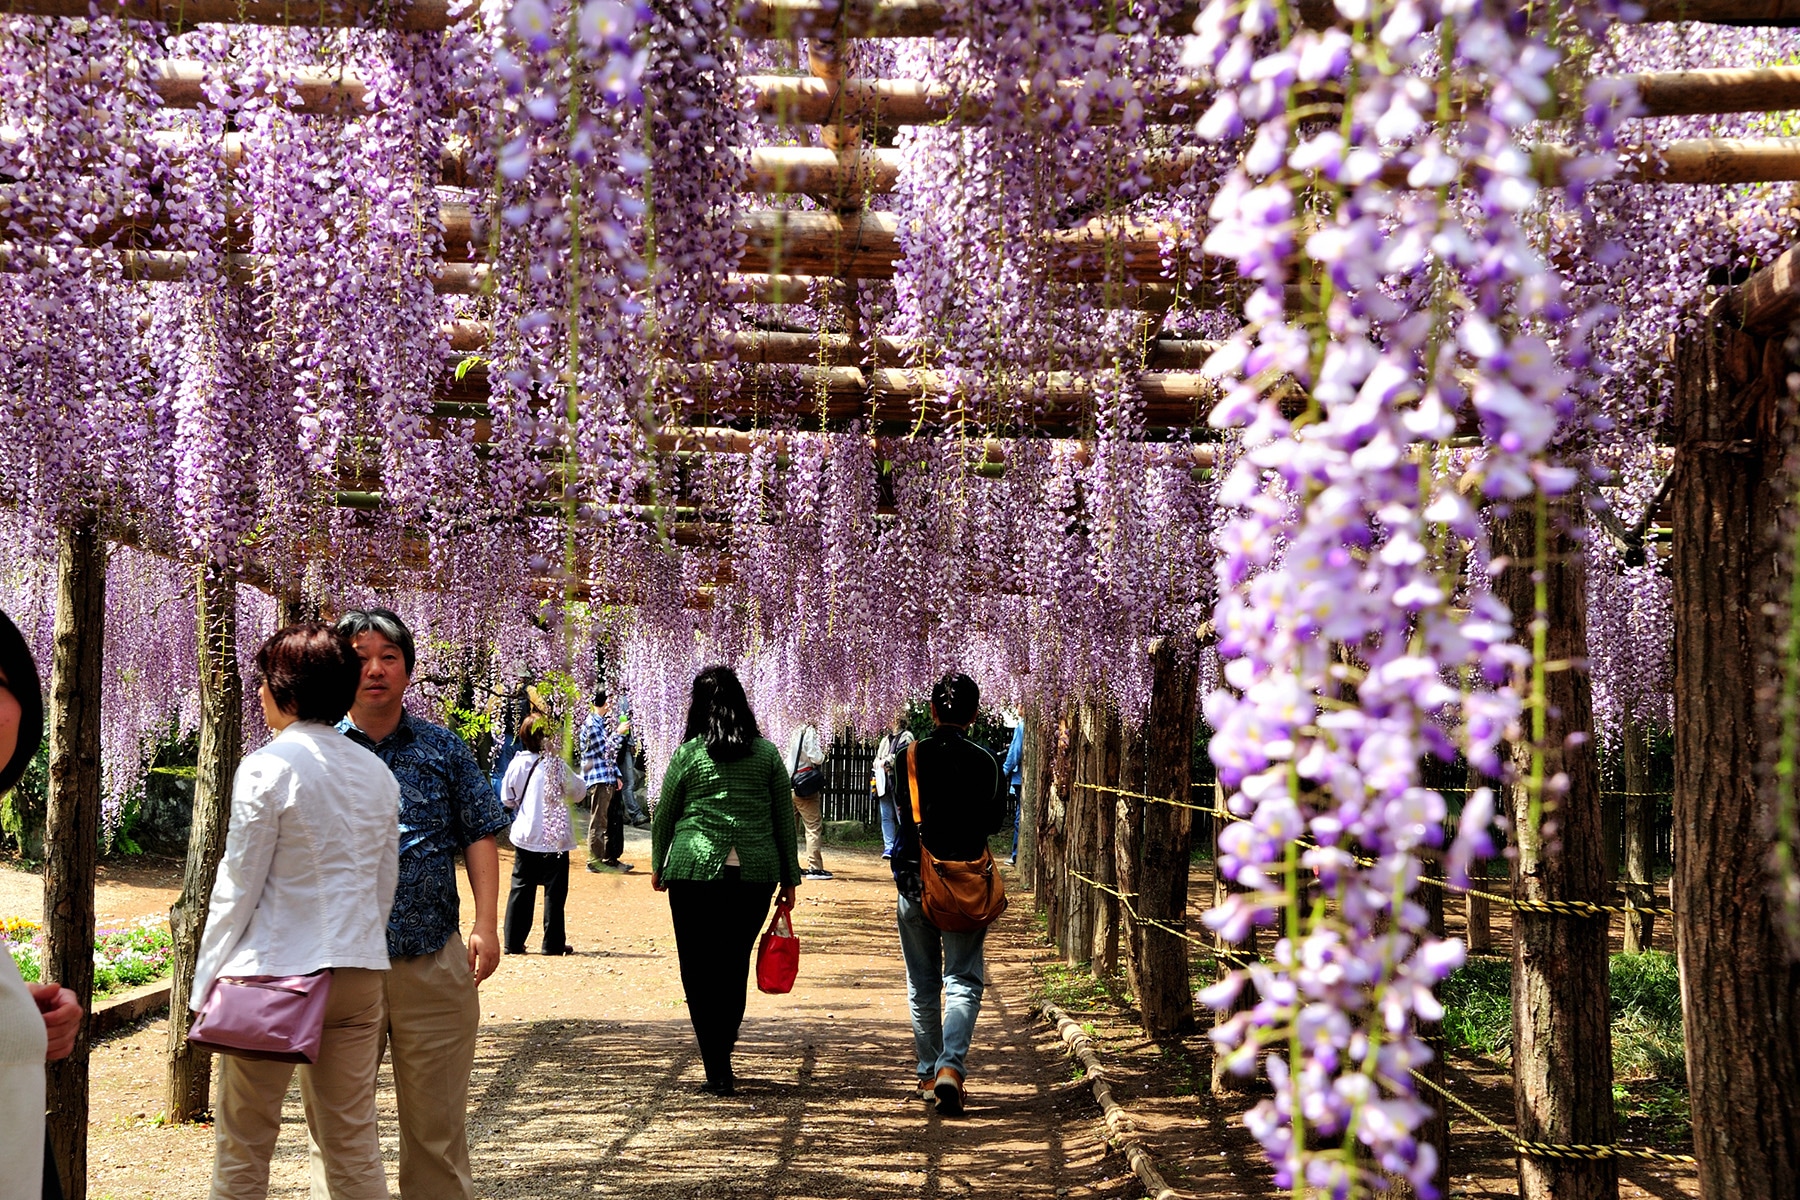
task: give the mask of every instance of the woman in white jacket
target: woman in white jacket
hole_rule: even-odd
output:
[[[383,976],[389,965],[385,932],[398,874],[398,783],[380,759],[335,729],[355,697],[362,665],[349,640],[323,624],[284,627],[264,644],[257,656],[261,704],[274,739],[243,759],[235,777],[229,831],[196,964],[192,1005],[198,1010],[218,977],[289,976],[333,971],[318,1062],[300,1067],[302,1099],[309,1131],[322,1156],[327,1185],[334,1200],[388,1200],[376,1124],[375,1085],[386,1015]],[[215,1103],[215,1161],[210,1200],[260,1200],[267,1194],[269,1166],[294,1065],[225,1055],[220,1058]]]
[[[521,723],[518,734],[520,750],[510,762],[500,789],[503,806],[516,815],[509,834],[516,855],[505,919],[505,953],[523,955],[532,924],[537,888],[542,887],[545,893],[543,954],[555,956],[575,953],[565,936],[564,913],[568,889],[569,855],[577,846],[567,804],[584,796],[585,782],[556,754],[549,752],[549,721],[535,712]]]

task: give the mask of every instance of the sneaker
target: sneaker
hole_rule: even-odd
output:
[[[955,1116],[962,1113],[964,1104],[963,1076],[953,1068],[945,1067],[938,1070],[933,1087],[939,1113]]]
[[[651,827],[651,820],[646,817],[641,817],[630,822],[633,827],[642,829]]]
[[[916,1084],[912,1093],[912,1098],[918,1100],[925,1101],[933,1099],[933,1086],[934,1080],[931,1075],[922,1075],[917,1077]]]
[[[881,857],[884,860],[891,860],[892,856],[892,851],[884,851]]]
[[[825,881],[832,880],[834,877],[832,873],[826,870],[821,870],[808,869],[802,872],[803,878],[814,880]]]
[[[626,873],[630,868],[622,866],[615,861],[602,863],[591,859],[587,864],[587,870],[592,873],[604,873],[613,874]]]
[[[611,870],[623,873],[629,873],[633,868],[632,864],[627,864],[623,863],[617,858],[605,860],[604,865]]]

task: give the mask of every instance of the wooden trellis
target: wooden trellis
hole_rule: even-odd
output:
[[[1770,607],[1785,599],[1777,533],[1788,507],[1785,328],[1800,314],[1800,247],[1729,295],[1709,327],[1683,343],[1681,391],[1670,425],[1677,456],[1672,495],[1676,597],[1676,921],[1683,962],[1696,1143],[1704,1196],[1789,1196],[1800,1177],[1800,972],[1779,955],[1768,895],[1755,874],[1766,839],[1756,775],[1773,735],[1759,697],[1769,684]],[[1021,855],[1070,957],[1109,966],[1121,948],[1152,1032],[1175,1033],[1193,1020],[1184,926],[1189,816],[1076,785],[1137,781],[1147,795],[1187,796],[1197,648],[1164,643],[1152,650],[1155,684],[1143,738],[1130,740],[1099,711],[1029,715],[1026,843]],[[820,148],[761,148],[747,153],[745,191],[826,197],[833,212],[749,209],[739,217],[746,302],[842,298],[849,280],[891,278],[900,247],[895,216],[861,209],[860,197],[891,191],[900,180],[899,156],[849,135],[858,127],[983,120],[989,101],[922,81],[845,78],[838,68],[844,38],[933,36],[948,31],[940,4],[759,0],[739,15],[745,37],[826,39],[809,58],[812,77],[758,76],[748,80],[750,110],[776,123],[822,125]],[[51,862],[46,870],[47,967],[79,987],[93,934],[93,829],[99,807],[97,706],[106,530],[92,522],[64,531],[52,700]],[[964,414],[940,375],[906,368],[910,348],[889,339],[752,331],[734,343],[740,363],[804,371],[832,417],[917,421],[921,406],[947,424]],[[1173,300],[1163,254],[1186,231],[1148,223],[1097,222],[1039,233],[1068,283],[1111,283],[1105,302],[1158,316]],[[443,30],[450,22],[446,0],[293,6],[289,0],[129,0],[100,9],[181,27],[216,22]],[[204,651],[207,692],[183,938],[215,865],[241,707],[227,692],[237,670],[221,653]],[[1592,932],[1544,918],[1540,937],[1522,926],[1519,944],[1561,960],[1533,977],[1542,995],[1522,1020],[1544,1022],[1558,1039],[1605,1038]],[[1658,143],[1625,177],[1669,184],[1800,180],[1800,139],[1699,139]],[[1652,74],[1632,77],[1648,116],[1762,111],[1800,107],[1800,67]],[[1196,371],[1210,347],[1150,336],[1137,384],[1154,425],[1199,425],[1213,393]],[[1551,1077],[1520,1088],[1519,1128],[1539,1141],[1604,1141],[1608,1096],[1588,1093],[1606,1065],[1588,1062],[1579,1089],[1558,1093]],[[51,1107],[66,1135],[57,1148],[74,1198],[85,1196],[86,1041],[52,1076]],[[1648,20],[1800,24],[1800,0],[1648,0]],[[472,294],[485,283],[467,205],[444,205],[446,260],[434,280],[441,294]],[[1590,901],[1598,886],[1592,862],[1527,862],[1512,885],[1516,899]],[[150,228],[106,231],[129,277],[153,282],[184,278],[193,256],[157,243]],[[348,74],[301,70],[286,78],[309,112],[345,111],[362,103],[363,82]],[[1146,87],[1146,120],[1187,122],[1204,95],[1193,81],[1170,79]],[[171,60],[149,66],[151,84],[170,106],[200,106],[204,67]],[[1533,1189],[1565,1197],[1606,1194],[1610,1169],[1567,1163],[1532,1178]],[[197,585],[204,646],[231,645],[221,623],[235,584],[213,577]],[[743,433],[702,428],[665,430],[657,447],[668,453],[743,449]],[[485,377],[476,371],[463,390],[445,389],[434,412],[440,420],[484,417]],[[172,1115],[204,1107],[204,1082],[179,1055],[171,1080]],[[1571,788],[1564,816],[1574,829],[1598,828],[1598,783]],[[1069,883],[1070,849],[1100,882],[1135,900],[1137,920],[1122,918],[1117,899]],[[90,0],[19,0],[11,14],[87,18]],[[1086,398],[1082,380],[1042,380],[1070,412]],[[1174,154],[1150,161],[1153,181],[1179,179],[1189,163]],[[1547,146],[1537,160],[1542,182],[1559,184],[1561,152]],[[453,330],[452,347],[467,353],[486,345],[485,329]],[[36,261],[37,247],[0,246],[0,268]],[[237,252],[227,266],[248,282],[268,263]],[[1580,593],[1564,575],[1562,617],[1572,630]],[[441,164],[442,183],[466,184],[464,162],[454,154]],[[1185,33],[1196,14],[1193,5],[1170,16],[1163,32]],[[1039,432],[1077,432],[1080,421],[1041,420]],[[1005,461],[999,446],[981,448],[983,463]],[[1310,0],[1300,14],[1316,20],[1326,6]],[[1577,997],[1557,996],[1557,971]]]

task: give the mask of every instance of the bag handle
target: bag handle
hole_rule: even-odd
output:
[[[769,935],[790,938],[794,936],[792,930],[792,905],[777,901],[768,930]]]
[[[922,817],[916,769],[915,749],[917,745],[916,741],[908,744],[906,751],[907,773],[912,811],[916,828],[922,829]]]

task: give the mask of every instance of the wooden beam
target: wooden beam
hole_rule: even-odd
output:
[[[405,4],[386,0],[323,0],[315,4],[296,4],[289,0],[98,0],[92,5],[86,0],[19,0],[8,9],[8,15],[88,18],[91,10],[103,16],[160,22],[174,31],[203,24],[222,23],[307,28],[381,27],[407,31],[442,31],[450,25],[448,0],[406,0]]]
[[[810,75],[745,75],[750,112],[780,125],[829,124],[838,121],[888,127],[922,124],[967,124],[985,120],[992,98],[925,81],[851,77],[836,83]],[[1636,73],[1615,77],[1635,85],[1647,117],[1780,111],[1800,108],[1800,66]],[[271,69],[266,75],[271,93],[298,96],[297,112],[360,113],[368,90],[362,77],[349,71],[304,67]],[[1180,123],[1193,120],[1210,98],[1201,80],[1176,76],[1142,81],[1133,96],[1149,123]],[[145,65],[146,79],[168,108],[195,108],[207,106],[203,85],[209,67],[199,60],[154,60]],[[1104,107],[1090,111],[1090,124],[1116,122],[1119,113]],[[1562,106],[1579,108],[1579,97],[1570,97]],[[1058,86],[1069,91],[1081,84],[1063,80]],[[453,98],[446,116],[459,106]]]
[[[1782,254],[1771,263],[1722,298],[1722,311],[1748,332],[1766,334],[1784,330],[1800,318],[1800,246],[1795,246]]]
[[[882,336],[866,349],[866,357],[847,334],[831,332],[799,332],[746,329],[733,334],[729,342],[739,364],[844,366],[907,366],[915,352],[916,343],[906,339]],[[1145,354],[1145,366],[1158,370],[1198,370],[1222,344],[1216,341],[1162,337],[1151,342]],[[460,320],[446,323],[444,330],[454,354],[478,353],[489,345],[492,325],[483,321]]]

